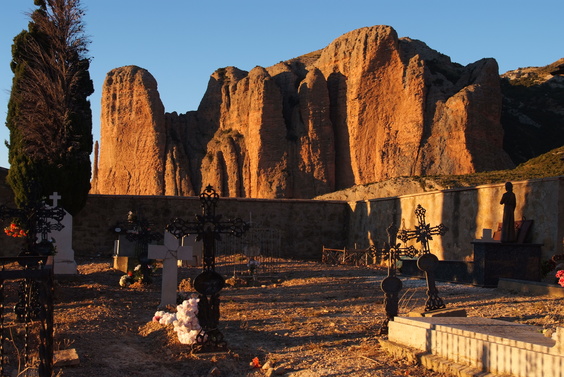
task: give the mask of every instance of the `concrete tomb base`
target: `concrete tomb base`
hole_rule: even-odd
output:
[[[564,377],[564,347],[559,339],[563,338],[563,328],[558,328],[553,339],[546,337],[533,326],[480,317],[397,317],[389,323],[388,341],[383,341],[383,346],[390,352],[397,353],[407,349],[412,351],[423,365],[437,371],[452,373],[459,376],[494,376],[507,375],[517,377],[541,376],[546,377]]]

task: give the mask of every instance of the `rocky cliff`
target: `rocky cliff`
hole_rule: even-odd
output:
[[[503,98],[502,115],[501,119],[504,129],[504,148],[516,164],[522,163],[555,148],[564,145],[564,76],[554,74],[558,67],[564,64],[564,58],[547,66],[520,68],[503,74],[501,83]]]
[[[197,111],[184,114],[164,114],[154,78],[146,71],[137,67],[122,67],[109,72],[103,87],[101,137],[98,167],[93,182],[93,193],[191,195],[210,183],[224,196],[267,198],[309,198],[339,189],[401,176],[420,175],[461,174],[512,167],[512,162],[503,150],[503,130],[500,122],[502,101],[497,63],[492,59],[484,59],[467,66],[452,63],[448,57],[431,49],[422,42],[399,37],[390,26],[374,26],[353,31],[342,36],[323,49],[267,68],[257,67],[248,72],[232,67],[219,69],[212,74],[205,94]]]

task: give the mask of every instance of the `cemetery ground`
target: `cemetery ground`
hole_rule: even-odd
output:
[[[229,352],[213,354],[190,354],[190,347],[179,343],[172,326],[166,326],[151,321],[160,300],[161,268],[156,271],[152,285],[135,285],[122,289],[118,283],[123,273],[111,268],[111,258],[83,259],[78,258],[79,275],[57,277],[55,291],[55,349],[75,349],[79,357],[79,365],[55,367],[55,376],[70,376],[250,376],[281,375],[291,377],[342,376],[447,376],[390,355],[380,345],[379,329],[384,318],[383,295],[379,284],[388,271],[381,267],[331,266],[314,262],[279,260],[275,272],[260,274],[255,279],[238,279],[221,291],[221,312],[220,327],[228,344]],[[502,319],[535,325],[540,329],[553,327],[563,322],[562,299],[545,296],[531,296],[492,289],[445,283],[438,283],[439,292],[448,308],[465,308],[468,315]],[[400,276],[405,286],[400,294],[400,315],[423,309],[425,304],[425,280]],[[179,268],[180,287],[189,290],[188,279],[193,279],[201,270],[192,267]],[[256,358],[260,364],[269,363],[274,369],[254,368],[249,365]]]

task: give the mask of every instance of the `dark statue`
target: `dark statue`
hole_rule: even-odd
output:
[[[513,191],[513,186],[511,182],[507,182],[505,185],[506,191],[503,195],[500,202],[501,205],[504,205],[502,226],[501,233],[501,242],[509,243],[510,242],[515,242],[516,238],[515,226],[514,217],[514,213],[516,206],[516,197]]]

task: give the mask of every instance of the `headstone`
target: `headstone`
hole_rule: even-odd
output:
[[[203,250],[203,243],[200,241],[196,241],[197,236],[193,235],[189,235],[182,237],[181,245],[193,248],[192,249],[192,259],[178,260],[178,267],[192,267],[199,266],[201,262],[202,258]]]
[[[178,239],[166,230],[164,237],[164,245],[148,245],[148,255],[149,259],[156,259],[163,260],[162,286],[160,307],[165,307],[171,305],[176,307],[178,279],[177,260],[193,260],[192,246],[183,246],[179,245]]]
[[[114,241],[114,252],[113,259],[114,261],[113,268],[126,273],[136,267],[129,264],[135,263],[135,258],[136,241],[128,240],[124,234],[120,234],[117,240]]]
[[[61,230],[51,229],[47,237],[55,239],[56,251],[54,258],[54,274],[77,274],[77,264],[74,258],[74,251],[72,245],[73,221],[72,215],[70,215],[65,209],[64,213],[65,213],[64,217],[60,222],[63,226]],[[57,207],[58,205],[58,200],[62,198],[56,191],[48,198],[52,200],[52,208]],[[54,220],[48,219],[49,223],[54,223]]]

